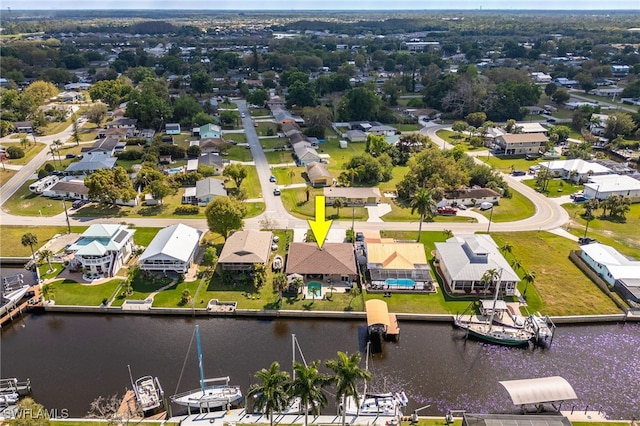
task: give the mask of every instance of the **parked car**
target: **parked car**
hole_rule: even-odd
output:
[[[76,154],[69,153],[65,155],[65,158],[68,159],[74,159],[76,158]]]
[[[490,202],[482,202],[480,205],[480,210],[487,210],[493,208],[494,204]]]
[[[587,200],[587,198],[583,195],[577,195],[573,197],[573,202],[579,203],[577,202],[583,202]]]
[[[522,176],[526,175],[526,172],[521,170],[514,170],[513,169],[512,176]]]
[[[593,243],[595,243],[598,241],[594,238],[590,237],[580,237],[578,240],[579,245],[585,245]]]
[[[81,207],[88,203],[88,201],[86,200],[74,200],[72,204],[72,208],[76,209]]]
[[[457,209],[449,206],[443,206],[445,207],[440,207],[437,209],[437,213],[441,215],[456,215],[457,213]]]
[[[274,243],[272,243],[271,248],[272,251],[274,251],[278,250],[278,244]]]
[[[459,204],[458,206],[457,204],[457,208],[460,210],[467,210],[467,206],[463,204]]]
[[[550,123],[555,123],[557,120],[554,118],[548,118],[546,121]]]
[[[361,232],[356,232],[356,236],[355,234],[356,241],[364,241],[364,234]]]
[[[281,193],[280,189],[276,187],[273,192],[274,195],[277,196],[281,195]]]
[[[276,177],[273,175],[271,175],[269,179],[269,181],[275,183],[276,181]]]

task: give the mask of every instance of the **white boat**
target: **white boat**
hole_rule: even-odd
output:
[[[230,379],[228,376],[208,379],[204,379],[201,345],[200,341],[199,326],[196,325],[195,333],[197,342],[198,360],[200,375],[200,388],[171,396],[170,399],[173,403],[190,408],[204,409],[208,410],[213,409],[229,409],[233,406],[239,404],[242,400],[242,392],[238,386],[229,386]]]
[[[157,377],[147,376],[140,377],[134,382],[132,378],[130,366],[128,365],[130,377],[137,402],[145,414],[150,414],[152,413],[163,405],[164,392]]]
[[[9,287],[5,286],[2,291],[0,299],[0,316],[1,316],[8,312],[24,297],[28,290],[30,286],[28,285],[23,285],[19,287]]]
[[[344,408],[346,415],[363,416],[387,416],[396,417],[402,415],[402,409],[407,406],[408,400],[407,396],[403,391],[394,393],[390,392],[386,393],[367,393],[365,380],[365,388],[363,394],[359,396],[359,400],[357,405],[354,396],[348,396],[346,399],[346,404]],[[368,362],[370,342],[367,343],[366,366],[368,372]]]
[[[0,406],[4,406],[16,404],[18,402],[19,398],[19,394],[14,392],[9,392],[11,393],[0,393]]]
[[[274,271],[278,271],[282,269],[283,265],[283,259],[281,255],[276,255],[273,260],[272,264],[272,268]]]

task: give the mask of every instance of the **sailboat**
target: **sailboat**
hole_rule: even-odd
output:
[[[467,319],[463,319],[461,314],[454,320],[454,324],[460,328],[466,330],[467,334],[484,341],[491,343],[509,346],[521,346],[528,345],[530,341],[534,338],[534,333],[528,328],[520,328],[494,324],[494,319],[498,297],[500,290],[500,285],[502,274],[502,268],[496,287],[492,306],[488,320],[474,320],[473,315]]]
[[[130,378],[135,395],[137,401],[145,415],[150,414],[163,405],[164,392],[157,377],[147,376],[140,377],[134,383],[130,367],[128,366]]]
[[[228,376],[208,379],[204,378],[203,366],[199,326],[196,325],[195,331],[197,346],[198,359],[200,378],[200,388],[171,396],[170,399],[173,403],[189,408],[206,409],[228,409],[233,405],[239,404],[242,400],[242,392],[238,386],[229,386],[230,379]]]
[[[402,408],[406,407],[408,400],[404,392],[370,393],[367,392],[367,383],[365,381],[363,394],[359,396],[359,406],[352,395],[346,398],[346,405],[344,408],[347,415],[364,416],[391,416],[396,417],[402,414]],[[367,351],[365,365],[366,370],[368,371],[369,352],[370,348],[370,342],[367,342]]]

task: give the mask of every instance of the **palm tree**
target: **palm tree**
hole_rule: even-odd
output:
[[[481,279],[482,282],[485,283],[485,290],[489,290],[500,276],[500,274],[498,270],[494,268],[487,270],[483,275]]]
[[[54,270],[51,263],[51,258],[52,258],[54,254],[51,250],[45,249],[39,251],[39,255],[40,259],[45,261],[49,264],[49,268],[48,272],[52,272]]]
[[[330,284],[328,288],[329,292],[330,292],[329,297],[330,298],[332,298],[333,292],[337,289],[332,285],[334,284]]]
[[[313,408],[314,411],[327,405],[327,398],[322,388],[330,383],[330,378],[318,372],[319,361],[315,361],[307,366],[299,363],[294,363],[294,378],[291,384],[290,393],[291,397],[299,397],[301,406],[303,408],[305,416],[304,422],[304,426],[308,426],[308,418],[309,408]]]
[[[32,256],[34,262],[36,261],[35,257],[35,253],[33,247],[35,245],[38,243],[38,239],[36,235],[32,233],[25,233],[27,234],[23,234],[21,238],[21,242],[24,247],[29,246],[31,250]]]
[[[275,274],[272,280],[273,290],[278,292],[279,296],[279,300],[282,300],[283,294],[284,289],[287,287],[287,279],[285,275],[281,273],[276,273],[278,274]]]
[[[58,160],[61,164],[60,148],[63,144],[61,140],[57,139],[52,142],[52,146],[55,147],[55,152],[57,152],[58,156]]]
[[[523,275],[523,279],[526,283],[525,289],[523,295],[524,296],[526,296],[527,288],[528,290],[528,285],[533,283],[535,280],[536,276],[535,272],[531,271],[530,272],[526,272],[524,276]]]
[[[265,412],[269,417],[271,426],[273,426],[273,413],[284,410],[288,404],[290,399],[289,395],[290,377],[288,373],[284,371],[280,371],[280,364],[274,361],[268,369],[262,369],[255,374],[255,377],[260,380],[260,383],[251,385],[247,395],[248,398],[254,397],[254,407],[258,407]]]
[[[54,296],[54,291],[51,284],[47,284],[42,286],[42,296],[45,301],[52,300]]]
[[[500,249],[503,253],[506,252],[511,253],[513,248],[513,245],[509,243],[504,243],[500,248]]]
[[[521,268],[522,266],[520,260],[514,257],[511,262],[511,266],[515,269],[517,270]]]
[[[315,287],[313,287],[309,289],[309,291],[312,295],[312,303],[315,302],[315,298],[318,294],[319,293],[319,289]]]
[[[431,218],[436,204],[433,199],[431,191],[425,188],[420,188],[417,192],[412,198],[410,202],[411,212],[413,214],[417,211],[420,216],[420,220],[417,241],[420,242],[421,235],[422,223],[425,219],[427,217]]]
[[[340,208],[344,206],[344,203],[342,199],[340,198],[336,198],[331,206],[337,209],[337,213],[336,217],[339,217]]]
[[[357,381],[362,380],[371,380],[372,376],[370,372],[359,367],[361,356],[359,352],[350,355],[339,351],[337,354],[338,358],[326,361],[326,367],[333,371],[335,375],[332,380],[336,386],[336,402],[342,404],[342,426],[345,426],[346,420],[346,401],[348,396],[353,396],[357,407],[360,403],[360,397],[357,390]]]
[[[453,231],[449,229],[444,229],[442,232],[446,239],[448,239],[452,237],[453,235]]]

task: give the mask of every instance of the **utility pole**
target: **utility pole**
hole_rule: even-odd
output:
[[[494,211],[494,205],[492,205],[490,213],[489,221],[487,229],[487,234],[489,234],[490,230],[491,223],[492,219],[493,209]]]
[[[71,234],[71,230],[70,221],[66,204],[65,200],[63,198],[62,202],[63,208],[64,208],[67,226],[68,234]]]

